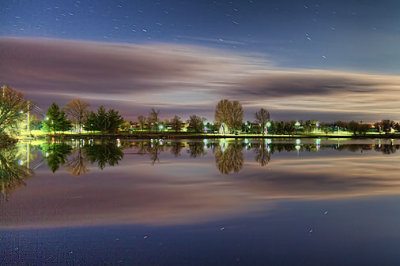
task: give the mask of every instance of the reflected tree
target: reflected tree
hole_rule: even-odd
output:
[[[123,158],[124,154],[122,148],[118,147],[116,141],[107,141],[100,144],[85,145],[84,148],[85,153],[90,163],[96,163],[100,169],[104,169],[107,165],[112,166],[117,165],[119,161]]]
[[[155,140],[147,146],[147,153],[150,154],[150,158],[153,166],[156,162],[159,162],[159,157],[160,153],[164,150],[164,146],[162,145],[161,144],[159,140]]]
[[[54,142],[50,142],[52,143],[44,143],[41,147],[42,152],[45,158],[45,160],[47,164],[53,173],[54,173],[58,170],[60,166],[65,164],[67,160],[67,155],[71,154],[72,150],[71,146],[65,143],[61,142],[60,143]]]
[[[296,145],[292,143],[275,143],[271,145],[270,146],[271,150],[271,154],[275,153],[276,152],[281,152],[285,151],[289,152],[297,150],[296,149]]]
[[[400,147],[400,145],[393,145],[387,144],[384,144],[380,145],[375,145],[374,150],[380,152],[382,152],[384,154],[392,154],[396,152]]]
[[[258,163],[262,166],[266,166],[269,162],[271,159],[271,151],[270,149],[266,144],[264,140],[260,145],[257,145],[254,147],[256,156],[255,158]]]
[[[66,168],[69,173],[74,176],[79,176],[85,174],[89,172],[88,163],[88,158],[87,160],[86,155],[84,152],[83,148],[79,146],[75,149],[74,150],[72,154],[68,159],[68,160],[65,165]]]
[[[0,149],[0,175],[1,195],[6,201],[8,196],[15,188],[25,185],[24,179],[32,175],[33,173],[30,169],[25,166],[21,165],[20,164],[17,158],[17,154],[18,150],[15,145],[9,145],[11,146],[4,147]]]
[[[238,173],[242,169],[244,161],[243,157],[242,148],[242,144],[236,143],[224,144],[215,146],[215,159],[217,167],[222,174],[230,174],[231,172]]]
[[[178,141],[175,141],[171,143],[170,151],[172,155],[173,154],[176,158],[177,157],[180,155],[182,148],[183,150],[184,144],[182,142]]]
[[[189,148],[188,152],[190,155],[190,156],[194,158],[205,155],[207,153],[204,150],[204,146],[203,142],[189,142]]]

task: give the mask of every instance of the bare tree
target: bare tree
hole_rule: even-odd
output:
[[[243,109],[241,104],[237,101],[233,101],[231,105],[231,114],[229,126],[233,129],[236,130],[241,128],[243,121]]]
[[[70,119],[75,125],[75,126],[78,130],[80,133],[82,131],[82,127],[89,113],[88,106],[89,108],[89,104],[77,98],[72,100],[64,107],[64,111]]]
[[[149,114],[148,121],[153,125],[152,127],[157,129],[157,124],[159,121],[159,115],[160,111],[159,110],[155,110],[153,107]]]
[[[231,121],[231,114],[232,104],[229,100],[225,99],[219,101],[216,107],[215,114],[215,121],[216,123],[221,125],[224,124],[228,126],[230,126],[229,125]]]
[[[138,123],[141,130],[143,130],[146,122],[146,117],[142,116],[144,115],[139,115],[138,118]]]
[[[265,133],[265,129],[264,131],[267,122],[270,120],[270,114],[266,109],[262,108],[257,112],[255,113],[256,123],[260,124],[261,125],[261,129],[263,136]]]

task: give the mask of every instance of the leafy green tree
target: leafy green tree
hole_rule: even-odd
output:
[[[303,124],[303,128],[305,133],[310,133],[314,131],[317,127],[318,121],[316,120],[308,120],[304,123]]]
[[[33,130],[41,130],[43,126],[42,121],[42,119],[39,119],[37,115],[33,114],[30,114],[30,129]]]
[[[106,119],[108,122],[108,129],[107,127],[106,131],[112,133],[116,133],[118,130],[120,126],[124,121],[124,120],[120,114],[119,113],[119,112],[113,109],[111,109],[107,112]]]
[[[8,86],[4,85],[1,89],[0,94],[0,134],[4,134],[11,133],[16,130],[18,122],[22,121],[25,117],[23,113],[27,112],[32,105],[24,98],[23,94],[19,92]]]
[[[90,112],[86,120],[85,122],[84,120],[84,127],[86,131],[94,131],[98,129],[97,120],[97,116],[94,112]]]
[[[108,131],[109,125],[110,124],[107,118],[107,113],[104,106],[100,106],[97,111],[96,118],[96,122],[97,130],[98,130],[104,133]]]
[[[122,117],[118,112],[113,109],[105,110],[104,106],[100,106],[97,111],[97,113],[91,112],[88,117],[84,124],[87,131],[100,131],[103,133],[116,133],[124,121]]]
[[[282,121],[278,122],[273,122],[271,126],[271,131],[275,133],[275,134],[279,134],[284,135],[284,134],[291,135],[295,133],[296,131],[295,122],[293,121],[288,122]]]
[[[291,135],[294,134],[296,129],[295,128],[295,122],[293,121],[288,121],[290,122],[285,122],[284,125],[284,130],[285,134]]]
[[[71,129],[72,128],[72,124],[71,123],[67,118],[64,112],[65,111],[60,110],[59,106],[55,103],[53,102],[47,111],[45,120],[43,122],[43,128],[47,131],[53,132],[53,133],[57,131],[66,131]]]

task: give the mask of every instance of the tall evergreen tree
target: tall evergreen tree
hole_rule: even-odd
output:
[[[100,106],[96,112],[98,113],[90,112],[87,119],[84,124],[87,131],[100,131],[103,133],[114,133],[118,131],[118,129],[124,121],[122,117],[119,112],[113,109],[105,110],[104,106]]]
[[[45,120],[43,121],[44,127],[44,129],[51,132],[62,131],[66,131],[71,129],[72,125],[71,123],[67,118],[65,114],[59,107],[56,103],[53,102],[47,111]]]

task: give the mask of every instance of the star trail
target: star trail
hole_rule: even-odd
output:
[[[400,3],[396,1],[262,1],[83,1],[3,1],[0,5],[0,81],[16,87],[45,108],[51,99],[63,105],[74,96],[93,101],[94,105],[119,106],[126,117],[134,117],[154,106],[159,107],[164,115],[198,112],[210,118],[217,99],[224,97],[240,100],[249,111],[245,116],[252,117],[252,111],[262,106],[269,107],[274,118],[281,119],[368,119],[395,118],[400,115],[396,108],[398,104],[393,95],[398,96],[400,87],[399,66],[400,22],[398,18]]]

